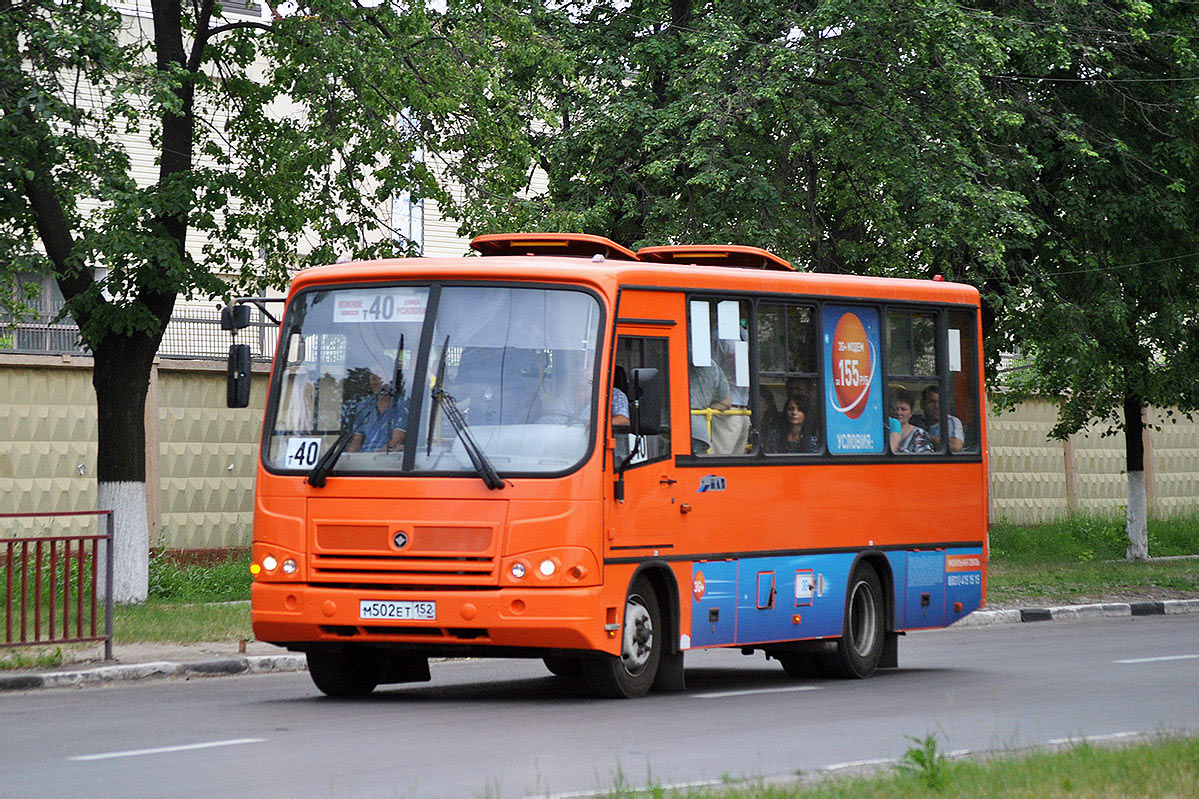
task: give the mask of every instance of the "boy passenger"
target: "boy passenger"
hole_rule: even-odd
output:
[[[940,388],[934,384],[924,388],[921,394],[921,407],[927,426],[927,432],[934,449],[940,450],[942,443],[941,425]],[[952,415],[947,415],[946,419],[948,436],[947,440],[949,452],[961,452],[964,444],[964,429],[960,419]]]

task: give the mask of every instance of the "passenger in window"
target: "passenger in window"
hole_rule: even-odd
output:
[[[940,392],[939,386],[932,384],[923,389],[921,396],[921,409],[927,424],[927,432],[933,448],[938,450],[942,447]],[[964,445],[964,429],[960,419],[952,415],[947,415],[947,444],[950,452],[961,452]]]
[[[772,430],[782,428],[784,424],[784,415],[779,409],[775,397],[777,393],[764,383],[759,383],[759,406],[761,414],[759,418],[760,430],[764,437],[769,435]]]
[[[689,365],[689,384],[690,406],[692,410],[726,410],[732,407],[729,383],[723,371],[714,362],[706,366]],[[710,414],[693,414],[691,420],[692,454],[707,454],[712,451],[711,427],[709,421]],[[717,452],[712,454],[730,454]]]
[[[713,343],[713,358],[719,365],[730,388],[731,413],[713,416],[711,428],[712,432],[712,452],[720,454],[745,454],[751,423],[749,412],[749,387],[736,385],[736,341],[729,339],[716,339]],[[747,333],[743,330],[741,334],[743,340]]]
[[[927,431],[911,422],[914,401],[911,393],[901,388],[893,391],[890,402],[891,416],[890,442],[893,452],[909,454],[933,452],[933,447],[928,435]]]
[[[765,442],[767,453],[815,453],[819,447],[819,440],[814,430],[815,425],[808,422],[811,416],[811,403],[805,394],[792,394],[785,405],[782,424],[769,431]]]
[[[404,445],[409,405],[407,398],[398,392],[393,384],[387,381],[385,375],[395,370],[380,362],[368,368],[371,394],[361,399],[355,407],[352,419],[353,433],[346,447],[346,451],[385,452],[401,451]]]

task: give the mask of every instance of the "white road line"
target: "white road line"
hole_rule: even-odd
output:
[[[1168,661],[1192,659],[1199,659],[1199,654],[1188,654],[1184,655],[1164,656],[1155,657],[1130,659],[1115,660],[1114,663],[1123,664],[1133,664]]]
[[[821,690],[821,686],[803,685],[805,686],[793,686],[777,688],[753,689],[716,692],[689,694],[689,698],[708,699],[748,695],[802,691],[810,691]]]
[[[245,738],[180,745],[94,754],[68,757],[67,761],[92,761],[185,751],[264,742],[267,739],[257,738]]]
[[[1074,744],[1084,742],[1098,742],[1112,740],[1116,740],[1139,736],[1143,733],[1136,731],[1125,731],[1121,732],[1087,736],[1080,738],[1063,738],[1048,740],[1047,745],[1053,745]]]

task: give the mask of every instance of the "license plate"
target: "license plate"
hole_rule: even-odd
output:
[[[360,600],[360,619],[379,620],[411,620],[430,621],[436,619],[436,603],[432,601],[384,601]]]

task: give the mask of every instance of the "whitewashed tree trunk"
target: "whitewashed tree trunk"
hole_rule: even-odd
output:
[[[142,603],[148,598],[148,577],[149,531],[145,483],[129,482],[99,482],[98,487],[99,509],[111,509],[114,513],[114,550],[113,599],[119,603]],[[104,551],[100,549],[99,573],[103,575]],[[99,580],[102,597],[103,577]]]
[[[1149,556],[1147,537],[1147,501],[1145,477],[1144,471],[1128,471],[1127,476],[1127,492],[1128,496],[1127,509],[1126,532],[1129,541],[1126,553],[1126,560],[1146,560]]]

